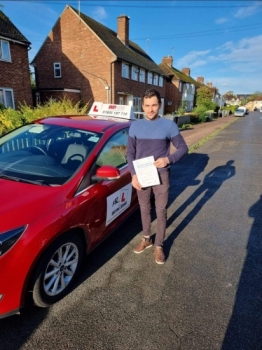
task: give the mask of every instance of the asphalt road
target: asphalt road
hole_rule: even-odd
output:
[[[262,146],[262,113],[257,112],[238,119],[194,152],[186,156],[178,164],[171,166],[172,185],[168,210],[168,225],[165,246],[167,261],[163,266],[157,265],[153,258],[153,249],[148,249],[140,255],[133,254],[133,249],[140,239],[141,226],[139,212],[135,213],[126,223],[85,260],[80,277],[72,293],[50,309],[25,308],[21,315],[0,320],[0,349],[37,349],[154,350],[214,350],[262,350],[262,344]]]

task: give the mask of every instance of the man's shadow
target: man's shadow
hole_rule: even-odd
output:
[[[184,212],[186,208],[196,200],[203,194],[203,195],[199,200],[194,207],[186,216],[165,241],[165,250],[167,257],[173,242],[176,238],[184,229],[197,214],[206,203],[219,189],[223,183],[225,181],[235,175],[235,166],[233,166],[234,160],[229,160],[225,165],[219,166],[215,168],[206,175],[203,182],[189,198],[174,212],[167,222],[167,226],[172,226],[176,218]]]
[[[259,200],[251,206],[248,213],[250,217],[253,217],[254,219],[247,245],[247,252],[245,260],[238,284],[238,288],[236,293],[234,306],[221,349],[222,350],[242,349],[249,350],[258,350],[262,349],[262,265],[262,194]]]

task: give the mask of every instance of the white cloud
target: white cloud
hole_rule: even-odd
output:
[[[102,7],[101,6],[97,7],[92,13],[92,16],[95,20],[100,21],[101,21],[107,18],[107,14],[105,9]]]
[[[262,41],[262,35],[254,37],[241,39],[241,40],[235,43],[231,42],[226,43],[220,47],[217,48],[218,55],[217,56],[217,60],[228,66],[228,70],[232,70],[238,72],[245,73],[259,71],[260,73],[261,67],[261,63]]]
[[[228,19],[226,18],[219,18],[215,20],[215,23],[218,24],[222,24],[228,21]]]
[[[239,18],[243,18],[251,16],[255,14],[259,11],[261,11],[262,7],[262,3],[258,1],[256,1],[251,5],[247,7],[243,7],[238,10],[234,15],[234,17]]]
[[[206,64],[208,62],[204,59],[211,50],[207,50],[203,51],[192,51],[177,61],[177,66],[181,68],[186,67],[190,67],[192,70],[192,68],[202,66]]]

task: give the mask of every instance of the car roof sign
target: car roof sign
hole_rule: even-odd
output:
[[[96,119],[103,119],[121,122],[126,122],[129,120],[136,120],[135,114],[134,114],[132,106],[127,105],[107,104],[106,104],[102,102],[94,102],[88,114],[90,116]]]

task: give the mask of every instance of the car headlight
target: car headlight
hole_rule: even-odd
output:
[[[0,256],[1,256],[7,252],[16,242],[23,233],[25,230],[27,226],[23,226],[21,227],[7,231],[3,233],[0,233]]]

